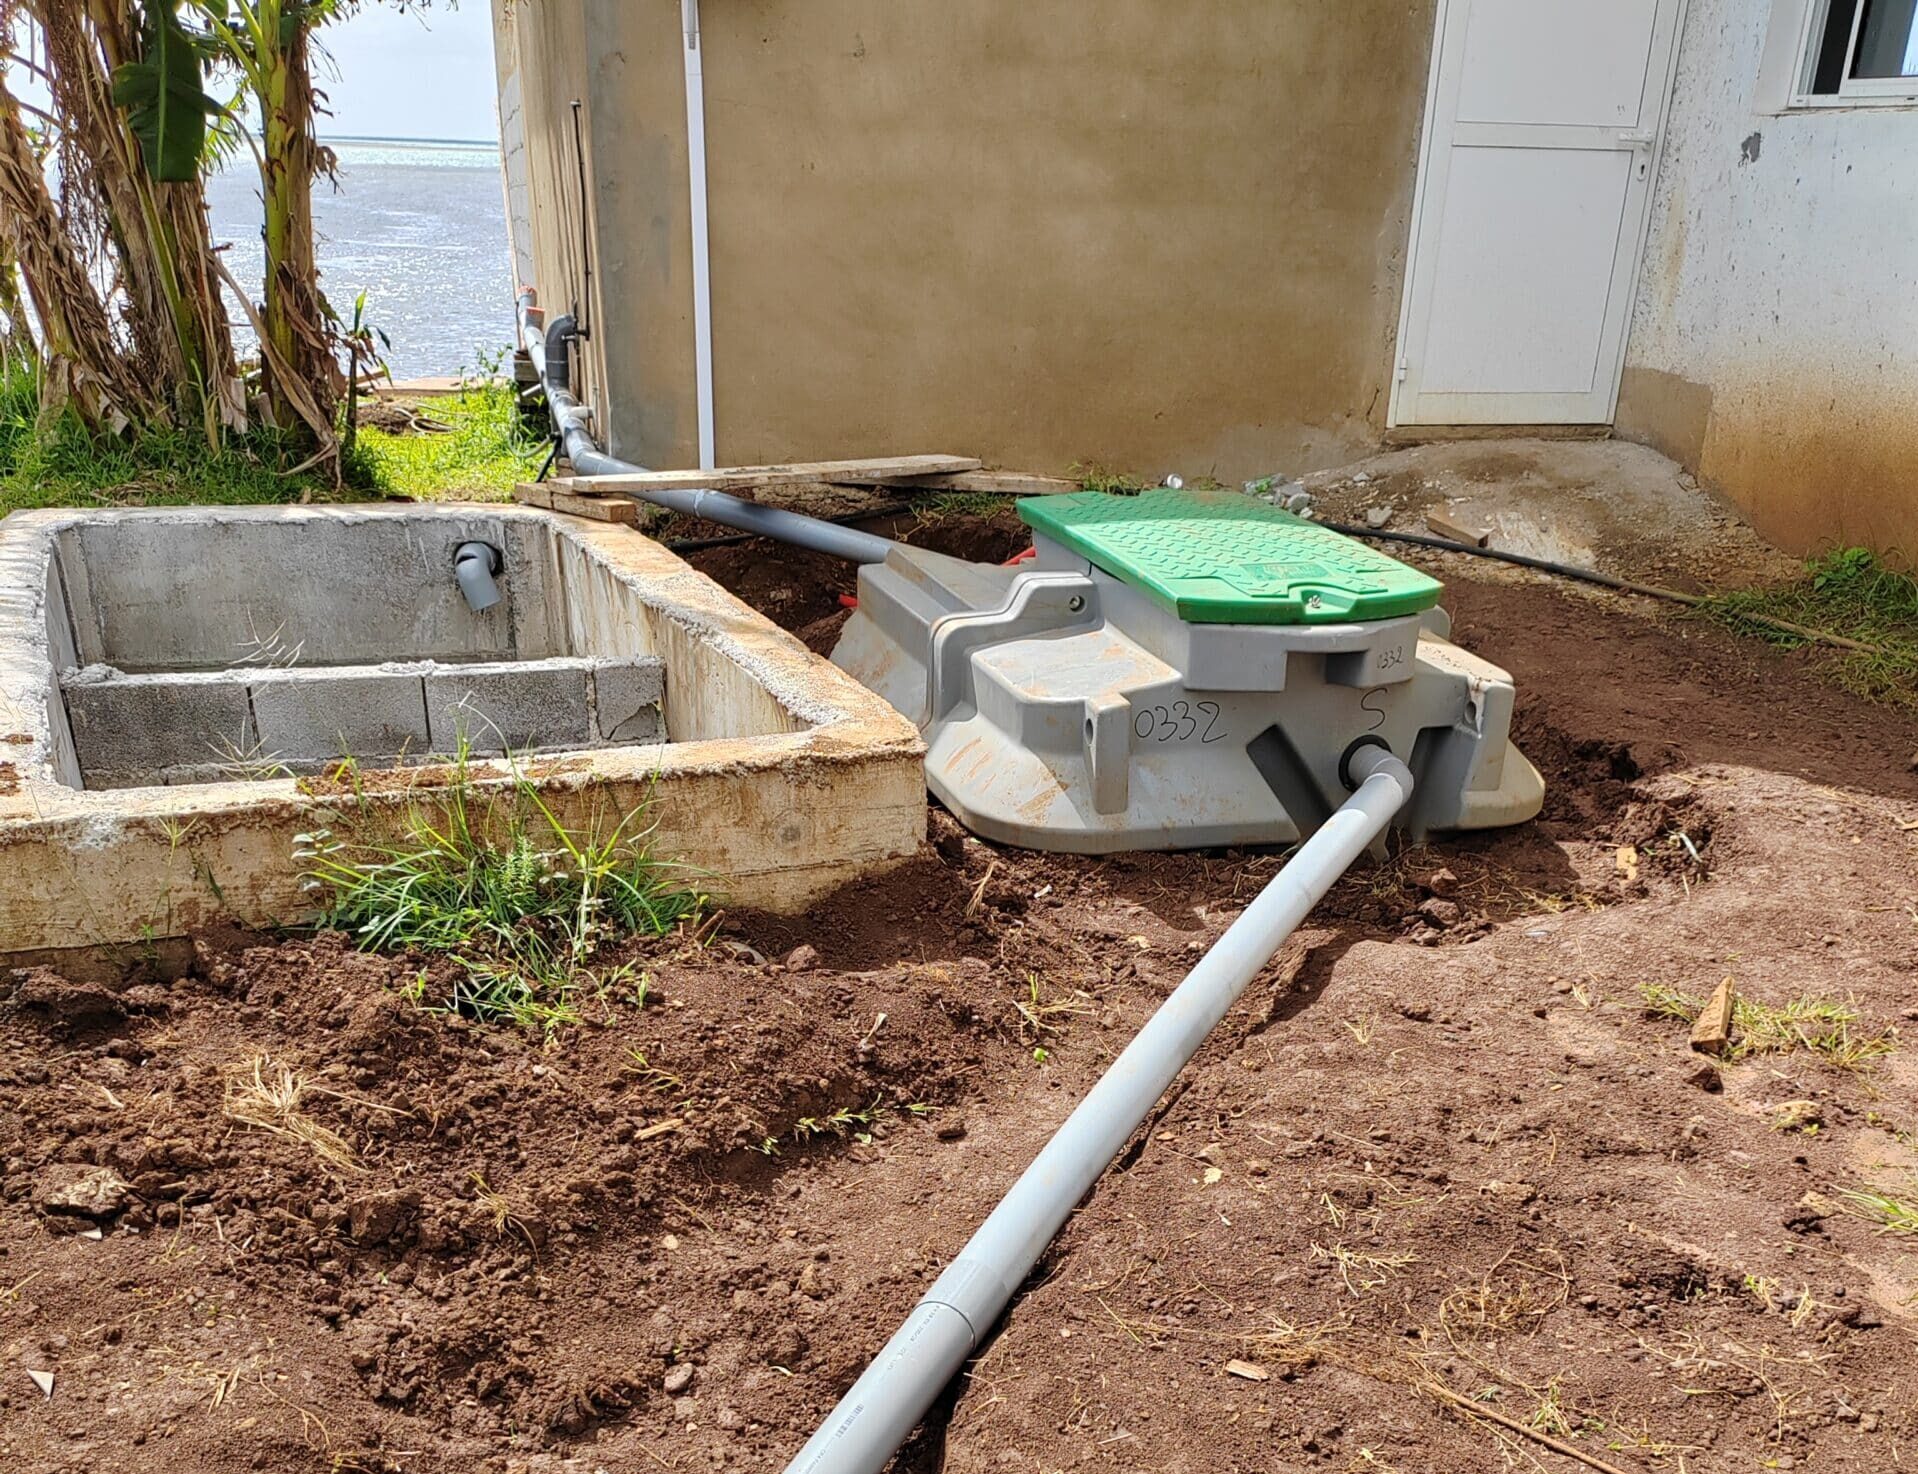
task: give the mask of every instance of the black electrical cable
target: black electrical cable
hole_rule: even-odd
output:
[[[1320,521],[1318,525],[1339,533],[1363,539],[1396,542],[1499,561],[1617,590],[1692,604],[1700,602],[1699,596],[1623,579],[1589,568],[1561,563],[1528,555],[1456,542],[1441,537]]]

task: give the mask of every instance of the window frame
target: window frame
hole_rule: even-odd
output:
[[[1818,64],[1820,47],[1833,0],[1809,0],[1802,7],[1794,71],[1788,105],[1791,110],[1805,110],[1878,106],[1918,106],[1918,76],[1858,79],[1849,75],[1856,56],[1864,9],[1864,0],[1843,0],[1853,6],[1852,22],[1839,78],[1839,90],[1834,93],[1815,93],[1810,90]]]

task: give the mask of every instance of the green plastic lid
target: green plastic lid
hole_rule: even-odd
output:
[[[1376,620],[1418,613],[1436,604],[1443,588],[1436,580],[1355,540],[1252,497],[1233,492],[1159,488],[1133,495],[1067,494],[1021,499],[1017,509],[1028,526],[1083,556],[1105,572],[1159,599],[1189,623],[1308,624]]]

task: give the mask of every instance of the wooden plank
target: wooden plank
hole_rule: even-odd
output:
[[[650,523],[660,510],[629,497],[616,495],[583,496],[556,486],[552,493],[554,511],[584,518],[638,527]]]
[[[984,464],[979,459],[941,455],[919,455],[701,470],[694,469],[568,478],[563,489],[585,495],[659,489],[726,490],[805,482],[889,481],[907,477],[976,471]]]
[[[1425,520],[1427,528],[1440,536],[1467,546],[1486,547],[1489,543],[1489,533],[1456,520],[1441,510],[1433,510],[1427,512]]]
[[[638,526],[651,520],[658,510],[629,497],[613,495],[581,496],[565,489],[564,483],[550,481],[539,483],[518,483],[514,489],[514,500],[520,503],[589,519]]]
[[[1081,492],[1084,488],[1080,483],[1069,479],[1026,473],[981,470],[955,473],[864,479],[838,478],[843,484],[862,485],[881,485],[889,487],[1007,495],[1012,496],[1045,495]]]

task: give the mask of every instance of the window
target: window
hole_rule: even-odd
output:
[[[1918,102],[1918,0],[1814,0],[1806,7],[1801,70],[1791,103],[1798,107]]]

